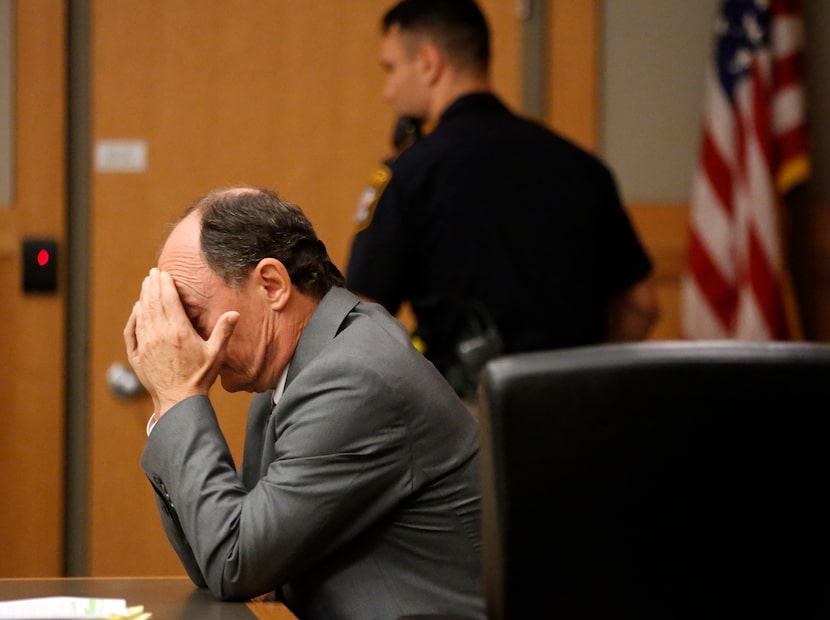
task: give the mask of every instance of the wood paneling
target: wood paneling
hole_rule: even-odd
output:
[[[239,182],[271,186],[306,211],[337,264],[344,268],[353,229],[352,218],[360,195],[376,163],[387,155],[394,116],[381,98],[383,73],[378,63],[379,22],[389,0],[368,0],[356,3],[327,0],[215,0],[207,2],[156,0],[97,0],[92,3],[93,139],[141,139],[147,143],[148,169],[138,174],[94,173],[92,180],[92,243],[90,467],[90,513],[89,569],[92,576],[178,574],[183,571],[161,529],[150,486],[137,464],[145,441],[144,426],[153,406],[147,397],[126,401],[112,395],[104,380],[109,364],[126,360],[121,333],[146,271],[153,265],[166,226],[185,206],[209,189]],[[494,26],[494,83],[509,102],[518,101],[520,30],[513,3],[490,0],[483,3]],[[238,462],[249,394],[228,395],[217,385],[212,394],[219,419]]]
[[[64,210],[65,53],[64,4],[50,0],[29,0],[15,3],[15,79],[14,194],[11,204],[0,210],[0,368],[0,395],[0,472],[0,577],[58,576],[62,569],[63,485],[64,331],[65,277],[57,294],[22,294],[20,240],[27,235],[50,236],[58,241],[60,251],[65,239]]]
[[[548,50],[548,83],[547,120],[550,126],[589,150],[594,150],[598,147],[599,125],[599,63],[600,45],[599,20],[600,0],[550,0]]]
[[[643,243],[648,250],[654,263],[656,284],[661,316],[650,337],[652,339],[677,339],[681,337],[680,293],[680,278],[683,271],[686,247],[686,232],[688,208],[684,205],[647,204],[649,205],[630,205],[628,210]]]

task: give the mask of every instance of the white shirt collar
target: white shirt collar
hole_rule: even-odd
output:
[[[288,366],[287,364],[281,375],[274,390],[272,400],[275,406],[282,396],[284,391],[287,377],[288,370]]]

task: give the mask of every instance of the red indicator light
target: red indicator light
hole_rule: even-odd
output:
[[[55,240],[44,238],[22,239],[22,252],[23,264],[22,283],[24,292],[57,292],[58,245]]]

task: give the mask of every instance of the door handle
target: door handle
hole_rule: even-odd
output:
[[[137,376],[129,365],[119,362],[112,363],[107,371],[107,383],[112,393],[121,398],[129,399],[138,397],[146,394],[146,390],[141,383]]]

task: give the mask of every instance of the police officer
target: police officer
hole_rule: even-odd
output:
[[[383,95],[398,115],[422,118],[431,131],[380,169],[360,207],[346,275],[346,285],[363,298],[379,302],[394,314],[407,299],[411,304],[425,353],[465,397],[473,395],[478,371],[487,360],[499,354],[646,338],[658,317],[652,263],[624,209],[612,173],[601,160],[543,126],[513,113],[491,90],[489,76],[490,47],[488,22],[474,0],[401,0],[383,16],[380,61],[386,73]]]

